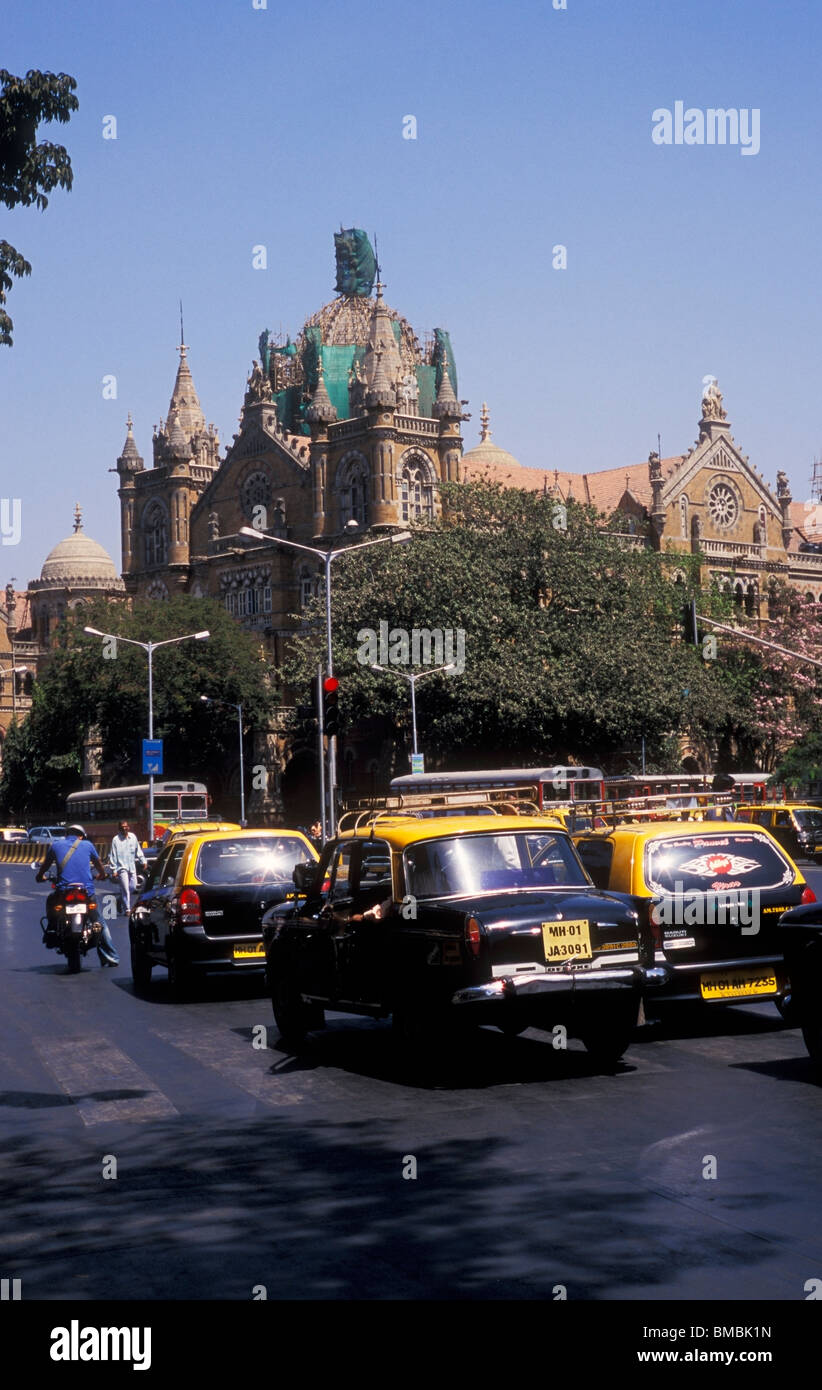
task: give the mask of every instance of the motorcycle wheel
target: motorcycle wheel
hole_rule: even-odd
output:
[[[79,943],[74,937],[67,941],[64,949],[67,961],[67,973],[79,973],[81,970],[81,955]]]

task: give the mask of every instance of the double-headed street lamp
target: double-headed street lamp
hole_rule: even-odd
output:
[[[241,825],[244,829],[246,824],[245,811],[244,784],[244,761],[243,738],[242,704],[217,699],[203,695],[200,698],[202,702],[235,709],[238,717],[239,750],[240,764],[240,821]]]
[[[386,543],[400,544],[410,541],[411,533],[406,531],[382,536],[375,539],[329,550],[305,545],[247,527],[242,527],[239,534],[261,542],[279,545],[311,555],[323,563],[325,570],[325,589],[327,664],[327,676],[333,676],[332,630],[331,621],[331,565],[334,559],[368,547]],[[328,834],[333,836],[335,828],[336,758],[335,735],[328,738],[328,793],[329,801]]]
[[[416,683],[424,677],[445,671],[451,671],[456,669],[455,663],[451,663],[435,668],[427,668],[415,673],[409,673],[393,668],[387,668],[375,663],[369,669],[395,675],[407,681],[410,686],[413,747],[413,754],[417,755],[418,751],[415,690]]]
[[[156,642],[143,642],[114,634],[108,633],[86,626],[83,631],[88,634],[140,647],[147,653],[148,658],[149,740],[153,740],[153,675],[152,662],[153,652],[160,647],[177,644],[187,640],[204,640],[209,638],[210,634],[208,630]],[[148,839],[150,845],[154,839],[154,774],[149,773],[149,826]]]

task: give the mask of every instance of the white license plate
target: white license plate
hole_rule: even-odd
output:
[[[67,909],[68,915],[73,915],[79,913],[84,915],[87,911],[87,905],[84,903],[76,903],[72,904],[68,904]]]

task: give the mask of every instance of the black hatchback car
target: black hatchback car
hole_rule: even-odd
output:
[[[392,1019],[395,1032],[407,1045],[429,1042],[450,1025],[492,1024],[513,1035],[531,1026],[551,1031],[561,1024],[605,1065],[613,1065],[625,1050],[636,1022],[641,991],[666,978],[666,971],[655,967],[652,934],[623,896],[595,890],[565,831],[539,817],[501,816],[428,819],[385,815],[327,844],[316,870],[297,866],[294,879],[300,895],[295,903],[273,906],[263,917],[263,940],[275,1020],[286,1041],[299,1042],[306,1032],[323,1026],[325,1009]]]
[[[136,989],[148,989],[154,965],[165,965],[173,991],[182,995],[197,976],[209,973],[233,973],[264,969],[264,961],[260,922],[265,909],[294,895],[293,870],[296,863],[316,863],[317,853],[304,835],[292,830],[199,831],[172,837],[149,869],[145,884],[132,909],[129,921],[132,974]]]

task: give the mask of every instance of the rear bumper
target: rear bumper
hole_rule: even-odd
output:
[[[510,976],[458,990],[451,996],[451,1004],[459,1009],[498,1007],[503,1009],[515,1003],[536,1004],[563,1001],[570,1005],[582,1000],[611,995],[638,995],[645,989],[657,990],[664,986],[670,975],[669,967],[662,965],[646,968],[634,965],[586,971],[554,971],[520,977]]]
[[[774,954],[761,957],[743,957],[720,961],[706,961],[683,964],[667,962],[668,977],[664,985],[654,993],[654,999],[665,1001],[698,1001],[711,1005],[757,1003],[770,1002],[790,992],[790,980],[783,956]],[[755,971],[763,975],[770,974],[776,978],[777,989],[770,993],[712,999],[703,999],[700,983],[703,977],[730,975],[735,971]]]

